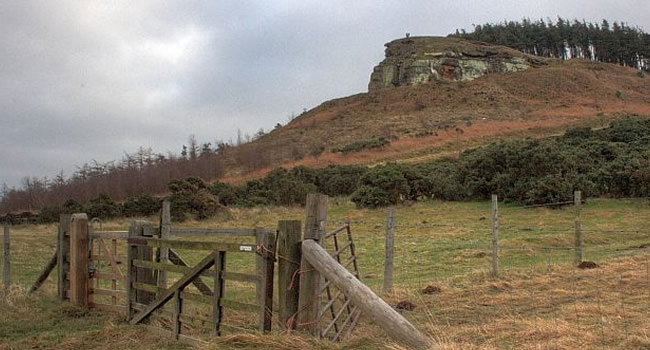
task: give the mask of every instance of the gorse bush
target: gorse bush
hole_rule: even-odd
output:
[[[184,221],[191,215],[200,220],[216,214],[221,207],[216,197],[208,188],[207,184],[200,177],[189,177],[183,180],[173,180],[168,186],[171,193],[169,198],[171,202],[171,214],[173,219],[177,221]]]
[[[377,137],[370,139],[357,141],[341,147],[337,147],[332,149],[332,153],[341,153],[346,154],[371,149],[381,148],[390,144],[390,140],[385,137]]]
[[[116,203],[106,194],[100,194],[99,196],[91,200],[85,208],[85,212],[88,214],[89,218],[109,219],[121,216],[122,212],[120,205]]]
[[[333,166],[317,169],[300,166],[290,170],[277,168],[262,179],[249,181],[239,186],[217,182],[209,185],[197,176],[169,182],[174,220],[183,220],[189,217],[202,219],[215,214],[224,206],[303,205],[307,194],[317,192],[333,196],[351,196],[351,200],[360,207],[374,208],[423,199],[460,200],[485,200],[495,193],[505,200],[527,204],[567,201],[572,199],[573,190],[582,190],[585,196],[650,197],[650,119],[626,118],[614,122],[607,128],[596,130],[582,127],[568,129],[564,136],[499,142],[463,152],[458,158],[439,160],[419,165],[391,164],[369,168],[354,166]],[[91,217],[109,218],[121,215],[132,216],[147,216],[157,213],[160,208],[159,200],[147,195],[130,199],[121,206],[115,203],[106,195],[101,195],[85,204],[69,200],[61,207],[46,207],[41,214],[41,220],[56,221],[60,213],[88,212]]]
[[[148,194],[146,194],[139,197],[133,197],[128,199],[123,205],[122,211],[124,216],[131,217],[147,217],[156,214],[160,211],[161,207],[161,201],[158,199]]]

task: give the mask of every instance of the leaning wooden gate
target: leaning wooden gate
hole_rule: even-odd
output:
[[[361,315],[358,306],[353,304],[351,300],[329,280],[324,279],[324,283],[321,287],[321,293],[324,293],[325,304],[321,305],[318,315],[318,319],[321,324],[320,331],[320,337],[328,338],[334,341],[339,341],[354,329]],[[354,242],[352,236],[351,228],[349,223],[345,223],[344,225],[324,235],[323,240],[323,245],[329,248],[330,254],[340,265],[349,270],[358,279],[360,279],[357,257]]]

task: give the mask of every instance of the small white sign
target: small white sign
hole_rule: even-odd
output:
[[[240,251],[252,252],[253,249],[252,246],[241,246],[239,247]]]

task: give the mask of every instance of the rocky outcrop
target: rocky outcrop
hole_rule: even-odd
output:
[[[467,81],[475,79],[486,74],[500,72],[518,72],[544,63],[543,59],[525,54],[509,48],[455,38],[427,37],[412,37],[396,40],[386,44],[386,58],[374,68],[368,88],[371,91],[378,89],[412,85],[418,85],[438,80],[461,81]]]

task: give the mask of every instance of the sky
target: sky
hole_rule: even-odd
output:
[[[291,114],[298,114],[328,100],[366,91],[372,68],[384,58],[384,44],[405,34],[445,36],[459,28],[471,29],[473,24],[530,18],[576,18],[599,22],[603,19],[623,21],[650,32],[650,4],[645,0],[508,0],[504,1],[460,0],[448,1],[382,0],[210,1],[66,1],[5,0],[0,2],[0,176],[0,185],[19,186],[23,177],[31,176],[52,178],[60,172],[69,177],[79,165],[95,160],[102,162],[120,159],[125,152],[135,152],[141,145],[162,153],[179,153],[191,134],[202,142],[234,139],[238,129],[252,135],[261,128],[268,131],[277,123],[285,124]]]

